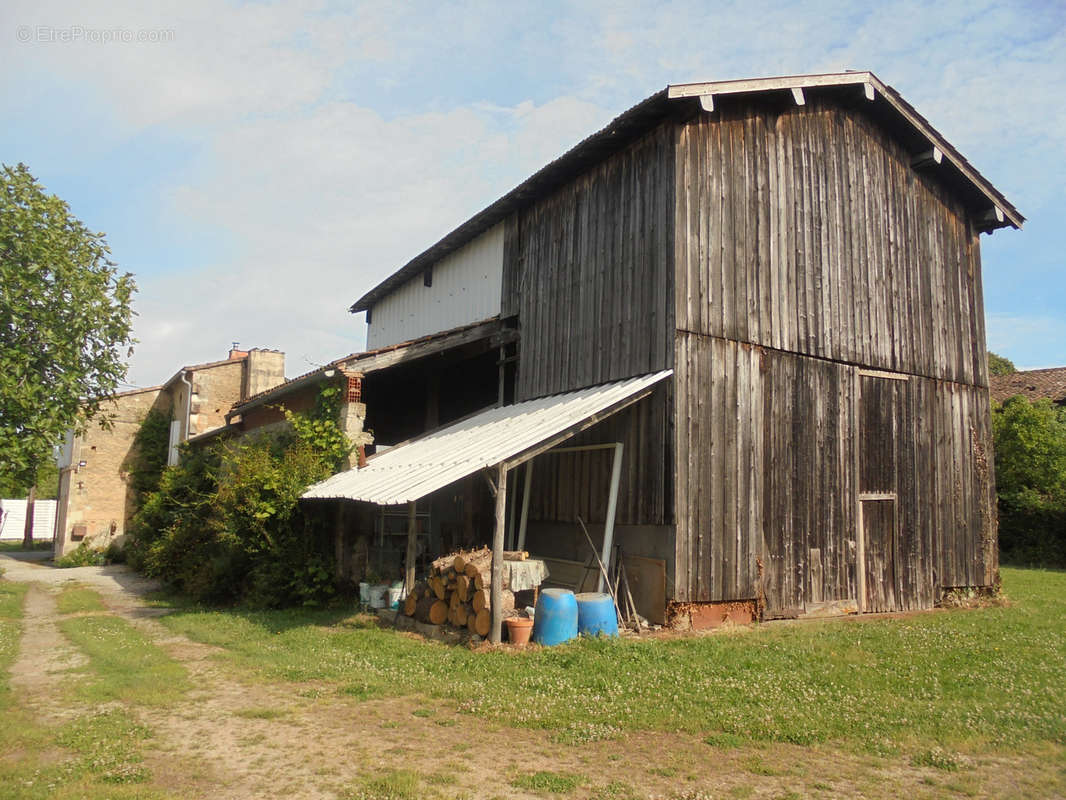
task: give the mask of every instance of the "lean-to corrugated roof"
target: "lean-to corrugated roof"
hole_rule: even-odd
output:
[[[661,381],[672,375],[672,369],[625,380],[487,410],[371,457],[365,466],[340,473],[310,487],[302,496],[306,499],[344,499],[391,505],[415,501],[480,470],[523,457],[541,446],[574,434],[593,422],[619,410],[647,394]]]

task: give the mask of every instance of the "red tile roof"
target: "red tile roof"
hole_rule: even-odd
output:
[[[1032,400],[1047,398],[1056,403],[1066,403],[1066,367],[1032,370],[1016,372],[1008,375],[994,376],[990,377],[990,396],[993,401],[1000,402],[1017,395],[1023,395]]]

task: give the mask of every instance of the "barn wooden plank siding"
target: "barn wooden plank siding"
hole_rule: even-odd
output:
[[[604,161],[542,201],[515,215],[507,229],[504,250],[504,316],[517,316],[521,327],[522,352],[517,389],[518,400],[556,393],[668,368],[672,361],[672,305],[674,213],[674,133],[671,126],[662,126],[631,146]]]
[[[771,616],[793,616],[812,603],[856,598],[857,525],[865,531],[867,609],[885,610],[929,607],[943,586],[989,585],[995,573],[995,546],[989,471],[989,415],[977,231],[945,189],[915,172],[905,151],[869,121],[831,105],[817,103],[786,111],[749,108],[695,119],[677,127],[676,342],[676,406],[677,464],[675,597],[693,600],[761,599]],[[859,377],[860,367],[894,373],[893,378]]]
[[[903,99],[869,72],[672,86],[637,105],[430,248],[356,304],[367,309],[398,285],[493,226],[504,226],[501,318],[519,333],[515,399],[524,400],[672,368],[674,380],[637,404],[580,435],[575,443],[625,442],[617,522],[673,538],[667,597],[678,602],[754,601],[765,617],[795,616],[837,602],[871,611],[929,608],[946,588],[991,585],[997,579],[996,533],[979,235],[1006,225],[1019,227],[1025,219]],[[535,466],[529,520],[549,523],[602,520],[611,466],[605,450],[541,456]]]

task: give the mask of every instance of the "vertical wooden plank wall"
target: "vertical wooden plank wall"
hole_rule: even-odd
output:
[[[547,198],[512,216],[505,228],[502,316],[517,315],[522,336],[517,400],[553,394],[672,367],[674,223],[674,126],[663,125],[621,152],[592,167]]]
[[[623,464],[616,515],[617,525],[672,525],[674,512],[673,489],[673,432],[672,387],[665,385],[643,400],[598,424],[567,442],[567,446],[623,442]],[[578,515],[587,523],[603,523],[609,494],[613,451],[598,450],[572,453],[548,454],[538,457],[534,463],[533,488],[529,513],[530,519],[539,521],[576,522]]]
[[[758,108],[700,116],[678,127],[675,262],[676,599],[698,601],[763,598],[769,616],[793,616],[811,602],[856,598],[856,535],[860,461],[859,368],[879,369],[908,375],[893,391],[892,443],[880,432],[863,443],[891,463],[897,498],[890,587],[882,587],[902,609],[928,607],[938,599],[940,587],[989,585],[995,576],[995,531],[978,236],[960,205],[941,186],[912,170],[908,153],[858,113],[814,102],[804,108],[779,111]]]
[[[677,151],[676,324],[678,329],[853,364],[987,387],[978,237],[961,205],[941,186],[913,170],[908,152],[860,114],[814,101],[806,106],[781,112],[752,107],[743,112],[704,114],[679,127]]]

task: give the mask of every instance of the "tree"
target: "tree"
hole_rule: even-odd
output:
[[[45,191],[22,163],[14,167],[0,165],[0,470],[10,483],[30,488],[27,518],[31,519],[37,469],[68,429],[83,430],[90,419],[98,418],[105,427],[109,419],[100,413],[102,405],[112,396],[127,372],[124,359],[133,343],[131,298],[136,287],[130,273],[120,274],[108,257],[110,252],[103,234],[92,232],[71,214],[68,204]]]
[[[987,351],[988,360],[989,374],[993,376],[1006,375],[1011,374],[1018,371],[1012,361],[991,351]]]
[[[1066,409],[1056,408],[1047,398],[1031,402],[1023,396],[1016,396],[994,407],[992,417],[995,451],[995,464],[1000,526],[1000,548],[1003,558],[1010,561],[1049,566],[1066,566]]]

